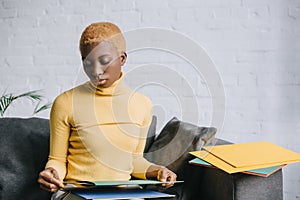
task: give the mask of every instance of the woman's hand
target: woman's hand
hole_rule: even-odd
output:
[[[158,180],[162,182],[169,182],[171,183],[161,185],[167,188],[171,187],[173,186],[175,181],[176,181],[177,175],[173,172],[167,168],[163,166],[153,165],[151,165],[148,169],[146,173],[146,178],[149,179],[153,179]]]
[[[63,183],[62,182],[59,178],[57,171],[54,168],[50,167],[40,172],[38,180],[38,183],[40,183],[40,187],[45,190],[49,192],[55,192],[59,190],[59,188],[63,187]]]

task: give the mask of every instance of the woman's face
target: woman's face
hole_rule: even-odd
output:
[[[111,43],[107,41],[103,41],[95,47],[93,46],[86,48],[86,52],[83,52],[82,57],[84,58],[83,63],[84,70],[87,75],[93,84],[98,87],[110,87],[114,82],[120,78],[121,72],[121,67],[125,64],[126,60],[126,55],[123,53],[120,55],[115,47]]]

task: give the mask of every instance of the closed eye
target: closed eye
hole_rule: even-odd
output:
[[[110,63],[111,61],[111,59],[103,58],[105,59],[100,58],[99,61],[100,64],[102,65],[106,65]]]

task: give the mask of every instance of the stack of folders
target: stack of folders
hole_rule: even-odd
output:
[[[175,197],[175,195],[165,193],[152,190],[148,190],[143,188],[143,186],[148,185],[157,185],[166,184],[169,182],[163,182],[152,180],[130,180],[128,181],[94,181],[96,182],[86,181],[68,182],[62,190],[66,192],[64,195],[63,200],[92,200],[115,199],[136,199],[145,198],[149,199],[152,198],[168,198]],[[177,181],[174,183],[179,183],[184,181]]]
[[[300,154],[276,145],[272,143],[263,141],[264,142],[254,142],[239,144],[231,144],[212,146],[207,146],[203,147],[203,150],[191,152],[189,153],[197,157],[189,162],[191,164],[202,166],[218,168],[230,174],[240,172],[244,173],[258,176],[267,177],[279,170],[285,166],[290,163],[300,162]]]

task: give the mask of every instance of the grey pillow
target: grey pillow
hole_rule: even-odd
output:
[[[147,136],[146,143],[144,150],[144,152],[148,152],[148,151],[150,147],[154,141],[156,133],[156,130],[157,118],[154,114],[152,117],[152,119],[148,132]]]
[[[188,153],[191,151],[201,150],[202,146],[207,144],[213,140],[216,133],[217,129],[213,127],[201,127],[185,122],[181,121],[174,117],[165,125],[158,137],[154,140],[152,144],[144,154],[145,158],[151,162],[168,167],[168,168],[176,173],[180,178],[181,174],[181,170],[187,165],[188,165],[188,161],[192,159],[192,156]]]

